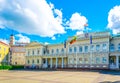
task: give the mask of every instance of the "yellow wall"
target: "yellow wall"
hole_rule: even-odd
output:
[[[9,52],[9,46],[8,45],[1,42],[0,43],[0,66],[1,64],[1,63],[5,61],[4,59],[5,59]],[[8,60],[7,59],[7,61],[8,61]]]

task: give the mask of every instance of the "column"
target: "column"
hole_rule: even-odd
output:
[[[57,69],[58,62],[58,58],[56,56],[56,67]]]
[[[50,67],[52,68],[52,57],[51,59],[51,63]]]
[[[118,70],[119,66],[119,57],[120,56],[116,55],[116,67]]]
[[[62,69],[64,66],[64,58],[62,56]]]
[[[46,61],[45,65],[46,63],[46,69],[48,66],[48,62],[46,57]]]

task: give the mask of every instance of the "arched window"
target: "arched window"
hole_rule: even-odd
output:
[[[110,44],[110,51],[114,51],[115,49],[114,48],[114,44]]]
[[[34,54],[34,49],[32,52],[33,56]]]
[[[120,52],[120,42],[118,45],[118,49]]]

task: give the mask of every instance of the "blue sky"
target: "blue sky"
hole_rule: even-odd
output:
[[[10,34],[13,33],[17,42],[24,42],[37,41],[43,43],[49,43],[51,44],[65,42],[63,41],[67,39],[67,37],[81,34],[88,31],[89,32],[102,31],[109,30],[113,32],[113,34],[120,32],[120,0],[72,0],[25,0],[27,1],[22,0],[18,1],[19,0],[0,0],[0,40],[3,41],[8,42]],[[90,26],[84,28],[84,23],[85,25],[86,23]]]

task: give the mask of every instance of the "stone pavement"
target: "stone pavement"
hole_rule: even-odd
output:
[[[19,71],[15,70],[13,71],[0,71],[0,83],[111,83],[117,81],[119,81],[119,82],[115,82],[118,83],[120,83],[120,77],[120,73],[119,75],[120,71],[118,74],[117,72],[115,73],[107,72],[109,73],[104,72],[100,72],[86,71],[25,71],[23,70]],[[110,82],[107,82],[108,81]]]

